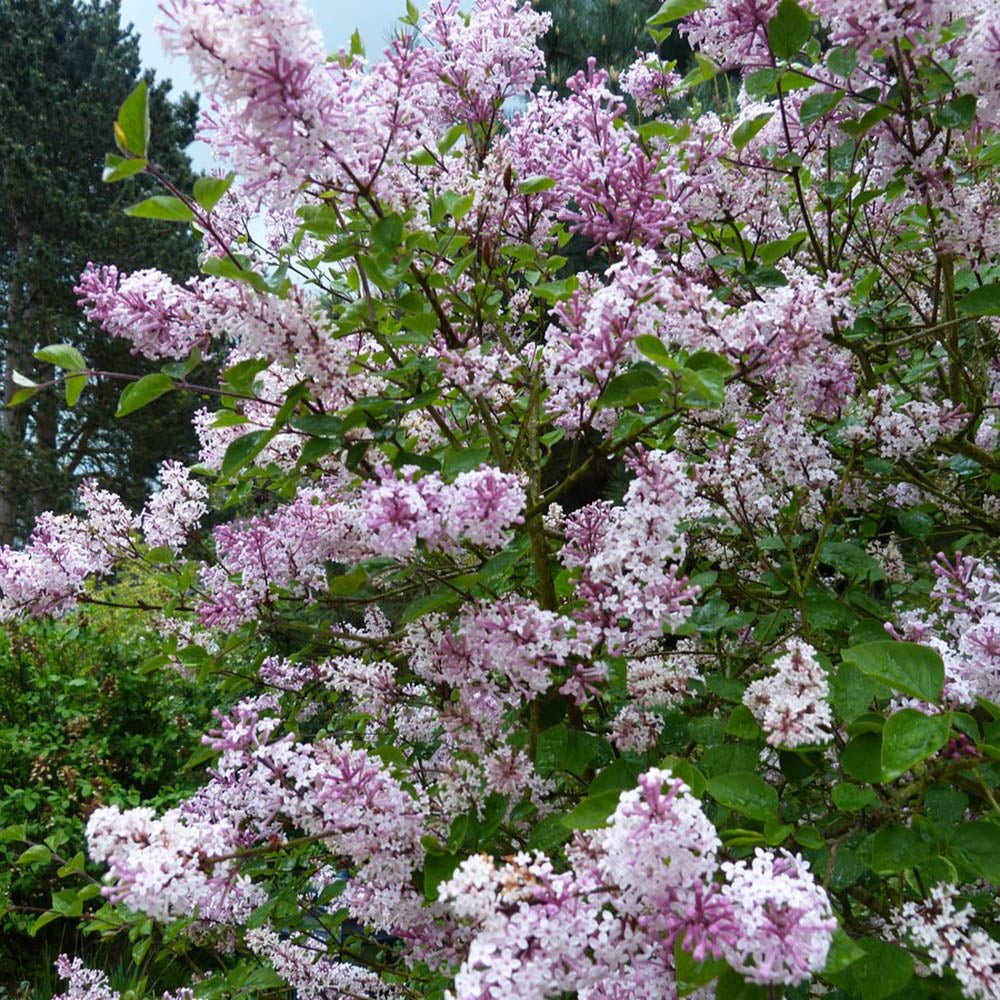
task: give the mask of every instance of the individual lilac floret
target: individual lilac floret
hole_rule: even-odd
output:
[[[723,949],[727,962],[750,981],[759,984],[799,984],[824,967],[836,924],[826,891],[816,883],[806,861],[783,850],[779,855],[757,848],[753,861],[722,864],[728,881],[722,893],[732,904],[739,935],[734,943],[726,942]]]
[[[769,745],[791,747],[827,743],[831,738],[832,715],[828,701],[829,689],[826,671],[816,658],[816,650],[799,639],[792,639],[786,645],[787,652],[772,664],[773,674],[755,681],[748,686],[743,701],[763,728]]]

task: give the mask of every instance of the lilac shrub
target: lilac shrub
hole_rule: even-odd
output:
[[[649,25],[658,43],[674,21],[698,51],[690,74],[646,53],[617,82],[592,60],[561,96],[545,88],[539,41],[549,17],[516,0],[436,0],[407,16],[381,59],[369,63],[359,42],[328,59],[306,5],[272,0],[170,0],[161,6],[167,47],[189,58],[207,100],[201,131],[228,172],[181,192],[154,162],[142,85],[122,104],[104,180],[148,172],[165,191],[128,211],[192,227],[202,240],[202,274],[180,285],[151,270],[124,275],[95,261],[77,286],[83,314],[164,367],[122,390],[122,417],[168,392],[197,391],[211,402],[196,417],[202,461],[190,470],[169,462],[142,512],[88,483],[77,515],[42,515],[26,548],[0,552],[0,616],[49,615],[98,599],[94,585],[125,571],[155,580],[150,667],[224,678],[228,700],[204,741],[204,786],[168,812],[108,801],[89,816],[86,873],[102,882],[104,903],[64,890],[41,920],[83,915],[83,929],[193,972],[183,995],[212,998],[289,988],[301,997],[545,998],[998,996],[997,885],[1000,881],[1000,588],[994,540],[1000,523],[1000,241],[996,238],[998,21],[990,2],[668,0]],[[45,350],[73,399],[86,379],[115,379],[61,344]],[[111,997],[104,977],[62,957],[70,997]],[[187,381],[207,348],[227,358],[216,386]],[[732,99],[704,106],[692,91],[726,70]],[[586,249],[586,269],[561,253],[572,236]]]

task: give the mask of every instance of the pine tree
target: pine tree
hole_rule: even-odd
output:
[[[563,92],[567,79],[584,67],[589,56],[595,57],[599,66],[608,69],[614,79],[635,60],[639,52],[649,52],[657,48],[646,29],[646,22],[661,8],[660,0],[532,0],[536,8],[551,14],[554,23],[543,41],[549,75],[547,83],[551,87]],[[686,63],[691,50],[675,31],[658,50],[662,57]]]
[[[34,350],[49,343],[71,343],[80,349],[94,369],[143,371],[124,345],[110,341],[82,321],[72,287],[88,261],[115,264],[123,270],[155,266],[182,280],[196,270],[195,241],[186,230],[123,216],[122,208],[144,196],[147,186],[141,178],[127,184],[103,185],[100,178],[105,153],[113,147],[112,126],[118,107],[141,75],[137,35],[121,26],[118,0],[0,0],[0,335],[3,339],[4,402],[16,392],[15,371],[40,382],[52,376],[52,367],[34,360]],[[56,391],[41,392],[28,404],[3,410],[0,438],[0,543],[24,537],[34,516],[44,509],[68,509],[78,479],[92,475],[131,500],[141,496],[162,457],[190,452],[193,442],[184,403],[154,408],[116,426],[107,421],[120,385],[92,381],[75,408],[69,410]],[[184,150],[193,138],[197,107],[190,95],[171,102],[168,83],[157,83],[147,71],[156,161],[181,183],[191,183],[191,165]]]

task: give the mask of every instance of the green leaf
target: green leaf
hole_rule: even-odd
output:
[[[827,56],[827,68],[837,76],[848,78],[858,64],[858,56],[856,50],[848,47],[839,47],[830,51]]]
[[[984,821],[978,821],[964,824],[957,829],[949,840],[948,849],[950,856],[975,873],[977,877],[984,878],[995,886],[1000,885],[1000,825]]]
[[[773,54],[780,59],[789,59],[798,53],[811,35],[811,23],[809,17],[794,0],[781,0],[776,14],[772,17],[767,26],[768,41]]]
[[[438,899],[439,886],[450,878],[463,859],[460,855],[450,854],[427,854],[425,858],[424,875],[424,891],[425,899],[432,901]]]
[[[379,219],[372,227],[371,236],[373,246],[387,253],[393,253],[399,246],[402,240],[404,228],[402,219],[398,214],[394,213]]]
[[[679,364],[659,338],[651,335],[641,335],[636,338],[635,343],[640,352],[647,358],[663,368],[673,370],[679,368]]]
[[[194,214],[188,206],[176,196],[157,195],[148,198],[143,201],[124,209],[125,214],[133,217],[163,220],[177,222],[188,222],[196,220]]]
[[[83,371],[87,366],[83,355],[74,347],[68,344],[54,344],[43,347],[34,353],[34,357],[39,360],[50,363],[58,368],[72,372]]]
[[[836,672],[830,682],[830,702],[838,716],[844,721],[849,723],[866,712],[882,686],[864,674],[852,663],[844,662]]]
[[[26,828],[24,824],[8,826],[0,831],[0,843],[8,843],[26,840]]]
[[[836,985],[844,989],[848,996],[859,997],[863,1000],[882,1000],[898,993],[910,982],[914,974],[913,960],[903,949],[872,938],[867,938],[853,943],[864,950],[863,956],[858,957],[837,971],[825,970],[823,975]]]
[[[150,123],[148,103],[148,88],[145,80],[141,80],[120,106],[117,118],[115,132],[116,140],[123,152],[144,158],[147,156],[150,136]]]
[[[579,278],[575,275],[571,275],[566,278],[559,280],[535,285],[531,290],[532,294],[550,303],[558,302],[566,298],[578,288]]]
[[[227,478],[242,468],[261,452],[267,443],[270,432],[265,429],[259,429],[243,435],[231,442],[226,451],[220,470],[220,474],[223,478]]]
[[[843,96],[843,91],[826,91],[810,95],[804,100],[800,108],[800,121],[802,125],[809,125],[823,117],[839,104]]]
[[[716,979],[727,967],[724,960],[709,959],[705,961],[698,961],[684,949],[682,943],[683,935],[679,934],[674,942],[674,950],[676,986],[678,995],[682,997],[687,996]]]
[[[207,212],[211,212],[232,185],[235,175],[231,173],[224,178],[220,178],[212,176],[202,176],[195,180],[193,190],[194,197],[198,204]]]
[[[797,248],[806,237],[805,233],[797,232],[786,238],[769,242],[760,246],[757,250],[756,258],[766,265],[771,265]]]
[[[56,920],[60,919],[62,915],[55,911],[49,910],[38,917],[32,925],[29,931],[30,936],[34,936],[38,931],[48,924]]]
[[[958,129],[965,132],[975,120],[976,110],[976,97],[971,94],[964,94],[945,104],[938,109],[936,116],[939,126],[948,129]]]
[[[707,0],[664,0],[657,12],[650,18],[647,24],[652,27],[661,27],[698,11],[705,9],[708,5]]]
[[[20,389],[11,396],[10,400],[6,404],[7,408],[12,408],[22,404],[37,394],[39,390],[37,387],[26,387]]]
[[[879,570],[879,564],[860,546],[844,542],[827,542],[820,547],[820,560],[825,564],[853,579],[865,580],[870,579],[873,572]]]
[[[693,796],[700,799],[704,794],[707,782],[703,773],[694,765],[685,759],[672,756],[667,756],[662,759],[659,765],[660,768],[669,770],[675,778],[681,779],[687,786]]]
[[[880,733],[864,732],[850,740],[841,755],[841,766],[845,773],[859,781],[871,784],[879,783],[882,779],[881,760],[881,745],[882,739]]]
[[[102,182],[111,183],[127,179],[143,171],[149,165],[145,158],[127,158],[110,153],[105,157],[105,165],[102,175]]]
[[[588,797],[579,802],[573,810],[561,818],[564,825],[571,829],[591,829],[605,826],[608,818],[615,810],[621,795],[620,790],[609,790]]]
[[[879,829],[872,838],[871,853],[871,869],[878,874],[887,875],[913,868],[929,858],[935,853],[935,844],[921,829],[898,826],[891,826]]]
[[[865,674],[896,690],[930,703],[937,703],[941,699],[944,677],[944,666],[940,655],[930,648],[909,642],[898,642],[889,640],[867,643],[841,651],[844,662],[852,662]]]
[[[735,772],[708,779],[706,786],[709,795],[722,805],[752,819],[763,821],[777,817],[778,809],[778,795],[776,789],[752,772]]]
[[[534,176],[526,179],[518,183],[518,191],[522,194],[531,194],[540,193],[551,189],[556,186],[556,181],[552,178],[545,176]]]
[[[226,369],[222,374],[222,384],[230,388],[239,395],[253,396],[256,376],[269,366],[269,360],[261,358],[251,358],[240,362]],[[340,422],[342,433],[342,420]]]
[[[682,382],[685,392],[683,399],[685,405],[694,408],[716,409],[723,404],[725,397],[725,376],[721,371],[710,369],[696,369],[686,366],[682,372]]]
[[[1000,315],[1000,283],[992,283],[975,289],[964,295],[958,302],[956,306],[956,311],[961,314],[979,316],[986,315],[993,316]]]
[[[777,83],[782,74],[779,69],[765,68],[750,73],[744,80],[748,95],[752,98],[757,99],[769,96],[775,92]]]
[[[663,396],[665,382],[658,372],[650,366],[640,363],[628,371],[610,380],[598,400],[598,405],[602,407],[614,407],[618,408],[653,401]]]
[[[738,150],[744,149],[748,144],[761,130],[775,112],[765,112],[741,123],[734,131],[732,138],[734,147]]]
[[[161,373],[152,373],[125,387],[121,394],[115,416],[120,418],[138,410],[173,389],[175,385],[173,380]]]
[[[767,988],[748,982],[731,968],[727,967],[723,971],[718,980],[715,993],[716,1000],[768,1000],[772,995]]]
[[[34,844],[23,852],[16,860],[15,864],[19,865],[42,864],[48,863],[52,859],[52,854],[49,848],[43,844]]]
[[[877,802],[877,794],[869,787],[843,783],[834,786],[832,790],[832,798],[835,805],[838,809],[848,812],[859,811]]]
[[[89,375],[81,373],[82,374],[71,374],[67,375],[64,381],[65,396],[68,407],[73,407],[79,399],[81,394],[89,379]]]
[[[937,752],[947,742],[951,729],[950,715],[927,715],[914,709],[907,708],[893,714],[886,723],[882,735],[881,763],[883,780],[894,781],[916,764]]]

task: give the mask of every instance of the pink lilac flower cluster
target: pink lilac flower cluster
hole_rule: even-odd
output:
[[[204,484],[191,478],[190,471],[179,462],[165,462],[160,470],[161,489],[148,499],[141,516],[141,528],[147,544],[154,546],[165,546],[178,553],[207,513],[208,490]]]
[[[771,665],[772,673],[751,683],[745,691],[743,700],[765,732],[767,743],[772,746],[794,747],[827,743],[832,737],[832,714],[829,703],[829,687],[826,671],[816,658],[816,649],[798,639],[791,639],[786,644],[786,652]]]
[[[666,628],[677,628],[691,614],[697,591],[681,573],[680,566],[687,549],[682,523],[689,515],[695,486],[678,454],[661,451],[636,452],[627,462],[636,474],[619,508],[600,500],[581,508],[567,518],[565,528],[566,542],[558,555],[565,568],[578,571],[575,590],[586,605],[577,613],[580,619],[601,628],[609,650],[620,652],[661,636]]]
[[[116,495],[98,488],[94,482],[87,480],[79,489],[79,498],[85,510],[85,516],[44,513],[38,518],[27,545],[22,551],[6,546],[0,551],[0,620],[7,620],[27,614],[41,615],[63,611],[73,606],[83,590],[86,581],[110,573],[117,558],[132,551],[131,534],[137,527],[137,521]]]
[[[630,996],[662,996],[674,993],[673,945],[676,940],[698,960],[723,956],[755,983],[796,985],[823,966],[836,925],[828,898],[800,858],[758,850],[753,861],[721,865],[727,880],[717,883],[719,835],[686,785],[666,770],[652,769],[639,777],[637,788],[623,793],[606,826],[579,836],[568,852],[572,870],[559,874],[542,852],[520,853],[500,865],[484,854],[463,861],[453,876],[439,887],[440,897],[455,918],[471,923],[474,934],[454,983],[454,1000],[478,997],[542,997],[574,989],[589,997],[618,996],[610,983],[624,976]]]
[[[696,189],[676,162],[647,154],[626,119],[626,104],[609,89],[609,75],[593,61],[567,82],[571,95],[564,101],[548,90],[541,90],[514,124],[507,145],[519,176],[550,176],[557,184],[541,202],[561,221],[596,244],[620,245],[629,243],[660,248],[671,234],[686,233],[690,216],[685,205]]]
[[[619,85],[624,93],[628,94],[635,102],[640,113],[647,116],[652,115],[665,104],[671,90],[679,84],[681,79],[676,72],[664,68],[655,53],[645,53],[637,58],[620,76]]]
[[[372,544],[378,553],[404,559],[414,552],[418,542],[424,542],[429,549],[450,549],[459,539],[489,548],[499,548],[506,544],[512,526],[522,522],[522,514],[526,501],[524,490],[516,476],[484,466],[479,469],[462,473],[450,484],[446,484],[436,472],[414,480],[415,469],[404,469],[402,479],[385,467],[379,471],[379,483],[365,483],[362,500],[362,517],[372,536]]]
[[[285,983],[303,1000],[348,1000],[362,996],[368,1000],[396,1000],[406,995],[400,990],[382,983],[377,972],[361,968],[350,963],[333,961],[324,957],[316,947],[309,947],[281,938],[271,927],[260,927],[249,930],[245,936],[246,945],[257,955],[267,960]]]
[[[680,25],[680,30],[687,38],[690,44],[724,69],[770,65],[770,53],[767,37],[767,25],[778,9],[778,0],[711,0],[706,6],[687,17]]]
[[[932,888],[927,898],[918,902],[906,902],[895,915],[893,925],[901,936],[928,955],[930,972],[938,976],[948,971],[957,978],[963,995],[971,1000],[989,1000],[1000,995],[1000,944],[984,929],[972,923],[975,913],[971,905],[956,906],[958,891],[956,886],[942,882]]]
[[[933,604],[929,612],[910,611],[900,614],[898,626],[888,625],[887,629],[897,638],[924,644],[934,648],[943,658],[945,671],[944,697],[955,705],[974,707],[978,696],[994,701],[1000,700],[1000,579],[994,567],[979,559],[958,553],[951,559],[940,552],[932,565],[937,579],[930,595]]]
[[[91,816],[86,830],[90,856],[109,865],[107,895],[159,920],[184,915],[222,924],[240,924],[266,897],[266,891],[239,870],[240,849],[298,833],[320,839],[335,856],[349,859],[357,871],[341,901],[357,920],[389,930],[406,921],[407,910],[419,912],[410,877],[422,859],[423,806],[365,752],[327,740],[311,744],[297,742],[291,735],[275,737],[279,724],[273,700],[266,698],[240,702],[204,742],[222,753],[210,782],[192,797],[157,819],[152,809],[101,808]]]

